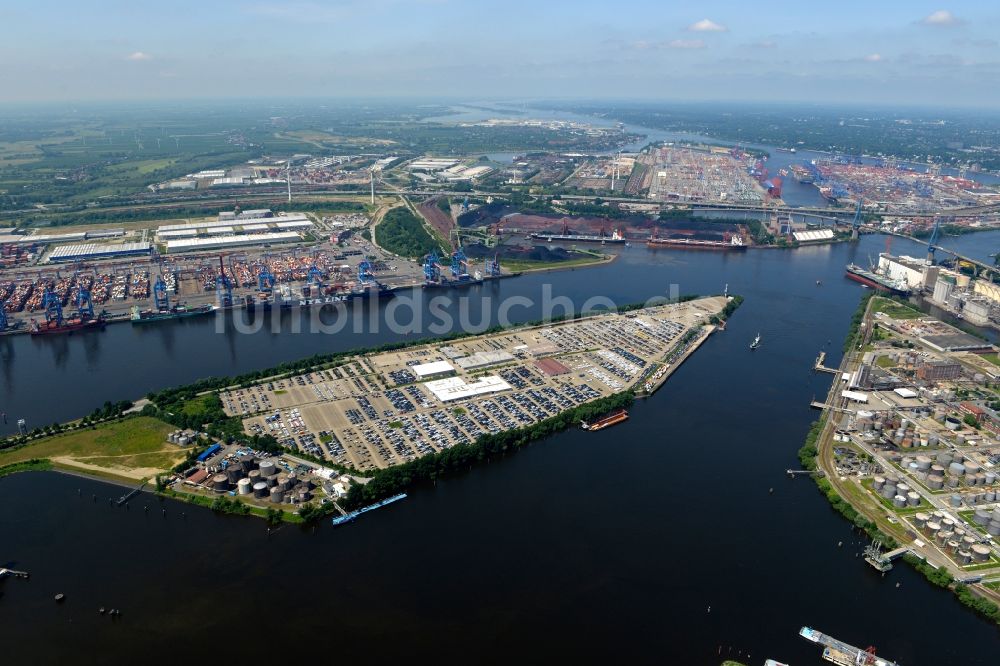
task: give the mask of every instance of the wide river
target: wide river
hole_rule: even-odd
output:
[[[1,583],[0,628],[6,664],[214,659],[230,663],[298,658],[459,663],[566,662],[714,664],[731,655],[758,666],[767,656],[797,665],[821,663],[818,649],[795,635],[805,623],[859,646],[878,645],[879,652],[906,665],[997,664],[999,632],[903,565],[883,577],[861,561],[862,538],[827,503],[810,480],[784,476],[817,413],[807,405],[827,390],[830,378],[810,372],[815,355],[825,349],[833,366],[863,288],[842,276],[846,262],[864,263],[883,248],[883,238],[871,236],[857,244],[729,254],[627,248],[616,262],[597,268],[529,275],[456,294],[472,299],[472,320],[512,295],[540,301],[546,288],[579,304],[596,294],[629,303],[665,293],[719,293],[725,285],[747,299],[725,332],[713,336],[651,399],[637,403],[628,422],[599,433],[570,430],[505,459],[411,493],[410,498],[341,529],[284,527],[269,536],[262,520],[229,517],[144,494],[127,510],[107,504],[122,491],[110,485],[52,473],[16,475],[0,480],[0,564],[29,570],[33,578]],[[401,338],[392,332],[321,334],[217,332],[209,319],[142,327],[111,325],[105,332],[47,340],[19,336],[0,339],[3,411],[37,425],[82,415],[107,399],[128,398],[211,374],[233,374],[320,352],[353,348]],[[1000,248],[1000,232],[948,239],[983,258]],[[512,318],[529,321],[541,313],[538,305],[513,309]],[[897,240],[892,250],[920,255],[919,245]],[[120,621],[97,614],[101,606],[122,609]],[[747,344],[759,330],[764,344],[752,353]],[[61,606],[51,600],[58,591],[68,596]]]

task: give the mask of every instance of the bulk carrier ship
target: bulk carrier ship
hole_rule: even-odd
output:
[[[905,282],[894,280],[878,273],[874,270],[867,270],[853,263],[846,266],[846,270],[845,277],[877,290],[897,295],[906,296],[910,295],[910,288]]]
[[[747,246],[742,236],[735,234],[726,234],[722,240],[711,240],[688,238],[652,238],[647,242],[647,246],[654,249],[664,247],[724,251],[739,251],[746,250]]]

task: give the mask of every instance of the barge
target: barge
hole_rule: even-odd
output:
[[[748,249],[743,237],[735,234],[721,240],[710,240],[687,238],[651,238],[647,243],[648,248],[671,248],[726,251],[742,251]]]
[[[619,409],[591,423],[585,421],[581,421],[581,429],[593,432],[621,423],[629,418],[628,412],[624,409]]]

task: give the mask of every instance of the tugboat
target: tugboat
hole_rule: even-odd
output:
[[[754,350],[758,348],[761,342],[761,336],[759,332],[749,346],[750,350]]]

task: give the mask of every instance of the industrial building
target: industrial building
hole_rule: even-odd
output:
[[[436,361],[433,362],[415,365],[410,368],[419,380],[429,379],[435,377],[442,377],[455,373],[454,367],[446,361]]]
[[[458,164],[458,160],[450,158],[422,158],[414,161],[408,164],[407,168],[412,171],[426,171],[433,172],[442,171]]]
[[[815,229],[817,230],[793,231],[792,234],[797,243],[826,242],[834,239],[834,232],[830,229]]]
[[[937,266],[930,265],[926,261],[907,256],[894,256],[884,253],[879,256],[878,272],[892,280],[904,282],[912,289],[918,291],[925,287],[933,288],[938,279],[939,271]]]
[[[296,232],[274,232],[251,235],[230,235],[207,238],[191,238],[171,240],[166,242],[167,253],[178,253],[255,245],[301,241],[301,236]]]
[[[432,392],[436,398],[442,402],[448,402],[472,397],[489,393],[511,390],[511,385],[498,376],[484,376],[475,381],[469,382],[459,376],[432,381],[425,383],[426,388]]]
[[[456,364],[465,370],[476,370],[486,367],[514,361],[515,357],[510,353],[505,351],[495,351],[483,352],[481,351],[455,360]]]
[[[152,245],[147,242],[134,242],[115,245],[91,244],[68,245],[56,247],[48,257],[48,262],[70,262],[84,260],[92,260],[106,258],[117,258],[137,256],[148,256],[151,252]]]

